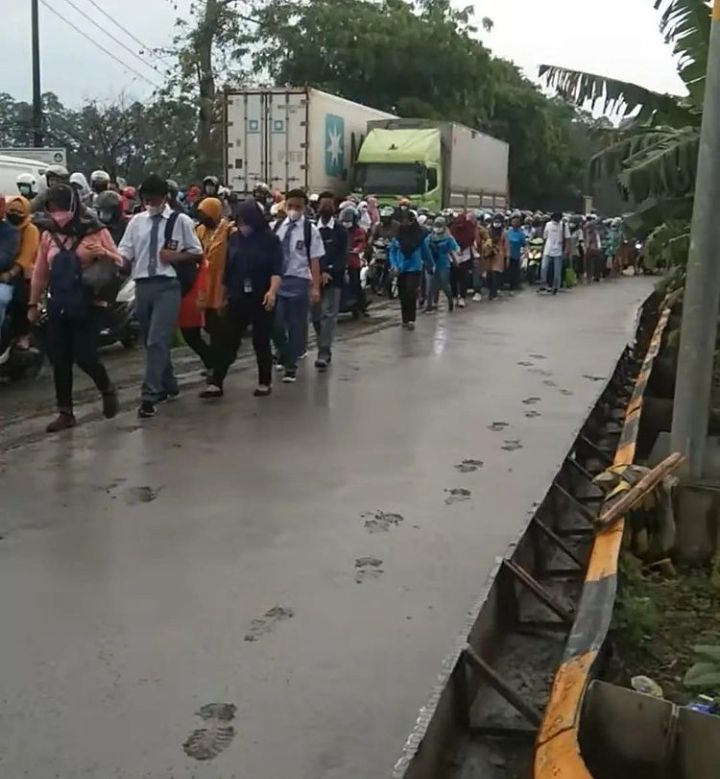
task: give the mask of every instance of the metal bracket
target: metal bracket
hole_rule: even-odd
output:
[[[557,535],[551,528],[546,525],[536,515],[533,519],[533,524],[548,538],[569,558],[581,569],[584,569],[584,563],[575,553],[562,538]]]
[[[596,489],[600,492],[602,492],[599,487],[593,483],[594,477],[591,473],[574,458],[569,456],[565,461],[565,462],[570,465],[582,476]]]
[[[613,462],[613,457],[609,455],[607,451],[605,451],[583,434],[580,433],[579,440],[581,442],[590,449],[609,467]]]
[[[542,718],[541,713],[530,704],[525,701],[497,672],[476,653],[470,645],[466,645],[463,654],[465,661],[475,670],[480,673],[486,682],[535,727],[539,728]]]
[[[574,621],[574,616],[532,576],[523,568],[510,560],[504,559],[503,565],[516,579],[520,583],[533,593],[538,599],[567,625],[572,625]]]
[[[597,520],[597,516],[578,498],[574,496],[568,491],[556,480],[553,485],[571,504],[575,508],[582,518],[590,524],[594,525]]]

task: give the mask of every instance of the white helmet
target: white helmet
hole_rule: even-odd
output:
[[[66,182],[69,178],[69,172],[64,166],[60,165],[51,165],[46,168],[45,173],[45,177],[46,181],[51,177],[56,177]]]
[[[38,193],[37,179],[30,173],[22,173],[17,176],[16,181],[18,192],[25,197],[33,197]]]
[[[97,181],[107,182],[109,183],[111,179],[109,174],[103,170],[96,170],[91,173],[90,179],[91,183]]]

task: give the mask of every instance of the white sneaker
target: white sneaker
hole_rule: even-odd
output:
[[[473,297],[473,302],[481,302],[482,300],[483,299],[481,294],[479,293],[475,293]]]
[[[464,298],[465,297],[462,297],[458,298],[457,304],[459,308],[465,308],[466,302]]]

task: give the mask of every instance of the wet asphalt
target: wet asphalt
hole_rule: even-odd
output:
[[[131,409],[112,422],[92,421],[54,439],[29,435],[0,455],[0,615],[0,775],[4,777],[162,779],[301,779],[387,777],[494,561],[517,538],[543,494],[632,332],[636,309],[651,289],[651,280],[638,277],[548,298],[529,294],[491,304],[469,304],[464,312],[421,317],[415,333],[387,326],[364,330],[338,344],[331,373],[318,377],[308,361],[296,386],[277,384],[272,399],[252,399],[253,371],[234,372],[222,402],[202,406],[190,390],[153,420],[139,423]]]

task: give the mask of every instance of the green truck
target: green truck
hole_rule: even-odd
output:
[[[457,123],[431,120],[393,118],[369,121],[367,127],[367,135],[359,151],[354,167],[354,190],[364,197],[374,195],[381,204],[396,204],[401,197],[408,197],[415,207],[426,207],[436,212],[446,208],[477,208],[505,209],[509,203],[508,184],[508,166],[509,148],[507,143]]]

